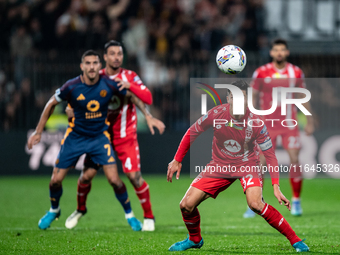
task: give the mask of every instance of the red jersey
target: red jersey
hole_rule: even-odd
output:
[[[280,87],[298,87],[305,88],[304,75],[300,68],[290,63],[286,64],[285,68],[281,69],[276,68],[272,62],[257,68],[253,75],[252,87],[260,92],[260,109],[265,110],[270,109],[272,105],[272,91],[274,87],[278,88],[278,104],[276,110],[272,114],[265,116],[269,119],[277,119],[281,120],[288,119],[292,119],[296,120],[297,110],[296,106],[291,104],[287,104],[286,116],[281,115],[281,98]],[[294,94],[292,93],[287,94],[287,98],[294,98]]]
[[[231,117],[229,104],[223,104],[213,108],[205,115],[200,118],[188,129],[181,142],[174,159],[180,162],[182,161],[190,146],[199,135],[211,127],[213,127],[214,131],[212,146],[212,158],[213,162],[223,165],[227,164],[239,168],[246,165],[258,165],[259,160],[258,151],[258,146],[262,149],[267,161],[267,165],[274,167],[278,167],[277,161],[269,134],[265,125],[260,127],[259,117],[251,113],[248,108],[242,119],[235,120]],[[279,172],[271,172],[272,182],[274,184],[278,184]],[[231,121],[234,123],[242,123],[230,125]],[[222,120],[227,123],[221,124]]]
[[[110,121],[110,131],[113,135],[113,140],[121,138],[132,137],[136,138],[137,128],[137,119],[136,108],[134,104],[125,96],[117,95],[113,96],[109,105],[108,118],[109,123]],[[121,68],[118,74],[109,76],[110,80],[111,79],[119,78],[130,83],[131,85],[129,90],[133,93],[146,104],[152,104],[152,95],[148,88],[145,86],[137,74],[133,71]],[[106,75],[105,68],[99,71],[101,75]]]

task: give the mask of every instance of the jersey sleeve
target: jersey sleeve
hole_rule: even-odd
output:
[[[250,85],[253,89],[258,90],[260,90],[261,84],[261,79],[259,79],[260,77],[260,70],[259,68],[253,73],[252,80]]]
[[[64,101],[68,101],[71,91],[70,86],[70,81],[67,81],[64,85],[56,90],[54,95],[57,101],[59,102]]]
[[[268,171],[270,174],[272,181],[272,185],[277,184],[279,184],[279,171],[275,171],[278,170],[278,163],[272,143],[270,136],[265,125],[264,125],[262,129],[259,129],[256,140],[266,159],[267,167]]]
[[[146,104],[151,105],[153,101],[152,95],[149,89],[145,86],[140,78],[137,74],[133,72],[130,83],[130,91],[132,92],[141,100]]]
[[[181,162],[188,151],[191,145],[199,135],[213,126],[213,121],[214,117],[212,115],[212,110],[210,110],[207,114],[199,118],[187,131],[183,137],[178,148],[174,158],[176,161]]]

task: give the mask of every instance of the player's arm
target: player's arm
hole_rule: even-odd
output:
[[[176,179],[179,179],[181,169],[182,165],[181,163],[184,157],[188,151],[191,145],[199,135],[214,125],[213,124],[212,110],[211,110],[204,116],[203,116],[196,121],[187,131],[183,137],[178,148],[176,153],[174,159],[168,164],[167,179],[168,182],[172,182],[172,178],[173,174],[177,172],[176,177]]]
[[[47,121],[52,114],[56,105],[60,103],[56,100],[56,99],[55,95],[53,95],[46,104],[44,109],[42,113],[39,121],[34,132],[33,132],[29,138],[27,143],[28,149],[32,149],[33,146],[40,142],[41,136],[42,133]]]
[[[146,107],[145,103],[144,103],[132,93],[130,92],[132,94],[130,99],[139,109],[143,114],[147,122],[147,124],[152,135],[154,135],[154,127],[156,127],[159,131],[160,134],[164,134],[163,133],[165,129],[165,126],[163,122],[153,117]]]
[[[143,83],[140,78],[136,75],[134,77],[134,81],[131,82],[125,81],[119,78],[115,78],[115,82],[116,81],[119,88],[119,90],[127,89],[134,93],[134,94],[146,104],[151,105],[153,100],[152,97],[152,95],[150,91]]]
[[[278,201],[282,206],[282,202],[284,202],[284,205],[290,210],[291,208],[290,201],[284,196],[280,190],[279,183],[279,171],[275,171],[275,169],[279,170],[278,165],[278,163],[272,143],[269,134],[265,125],[264,125],[263,129],[258,133],[257,138],[256,140],[266,159],[268,172],[269,172],[272,180],[272,184],[274,192],[274,196],[278,199]]]

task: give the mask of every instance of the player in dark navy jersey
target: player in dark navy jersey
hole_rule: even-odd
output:
[[[46,123],[57,104],[64,100],[68,102],[74,109],[74,116],[68,127],[63,140],[61,142],[61,148],[54,167],[49,187],[50,191],[51,209],[40,220],[38,224],[40,229],[47,229],[53,221],[60,216],[60,212],[59,201],[62,194],[62,182],[67,173],[70,168],[75,166],[80,156],[85,153],[89,154],[95,163],[103,165],[103,170],[111,185],[118,188],[124,184],[119,177],[112,147],[110,141],[110,136],[107,131],[109,124],[106,119],[108,109],[108,105],[112,96],[119,94],[130,96],[134,96],[130,91],[124,90],[118,91],[117,83],[104,76],[100,76],[99,73],[101,66],[99,55],[95,51],[89,50],[83,54],[80,66],[83,72],[83,74],[66,82],[61,88],[57,89],[55,95],[52,96],[45,106],[38,124],[35,130],[29,138],[27,144],[29,150],[40,141],[42,132]]]

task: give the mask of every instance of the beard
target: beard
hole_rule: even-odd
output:
[[[284,58],[278,59],[276,59],[275,62],[280,65],[281,64],[285,62],[286,62],[286,58],[282,57]]]
[[[118,70],[121,66],[120,64],[117,66],[109,65],[111,69],[115,70],[114,71]]]
[[[96,79],[97,75],[93,76],[95,77],[90,77],[90,73],[87,73],[86,75],[88,79],[92,82]]]

